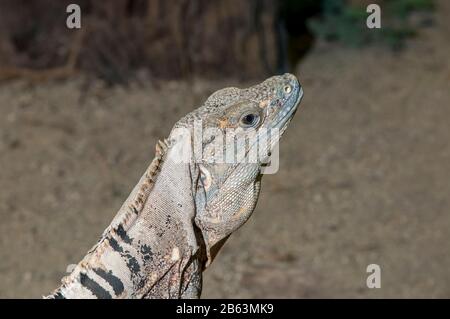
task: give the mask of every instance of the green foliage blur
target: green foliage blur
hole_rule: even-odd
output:
[[[360,47],[372,43],[383,43],[394,49],[401,48],[404,44],[404,40],[409,37],[414,36],[417,30],[421,26],[410,22],[410,18],[413,12],[431,12],[434,8],[434,0],[395,0],[373,1],[381,6],[381,17],[382,25],[381,29],[367,29],[366,22],[368,15],[366,11],[366,5],[357,5],[353,2],[342,0],[325,0],[317,1],[313,4],[308,0],[303,1],[295,0],[284,0],[284,6],[287,12],[298,12],[311,10],[312,5],[319,6],[319,14],[306,20],[306,24],[310,32],[318,38],[329,41],[336,41],[352,47]],[[430,23],[429,19],[421,24]]]

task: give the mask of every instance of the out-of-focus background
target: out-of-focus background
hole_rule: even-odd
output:
[[[280,171],[274,176],[264,176],[261,197],[252,218],[237,233],[233,234],[205,275],[203,297],[232,298],[389,297],[450,297],[450,146],[450,1],[441,0],[396,0],[384,1],[304,0],[194,1],[132,0],[100,1],[0,0],[0,297],[37,298],[55,288],[69,264],[77,263],[98,238],[152,159],[156,140],[165,136],[180,117],[200,105],[211,92],[226,86],[248,86],[276,73],[291,72],[299,77],[306,95],[280,146]],[[376,2],[382,7],[382,28],[378,30],[366,28],[366,5]],[[81,29],[66,29],[66,5],[77,2],[81,8]],[[381,289],[368,289],[366,267],[373,263],[381,265]]]

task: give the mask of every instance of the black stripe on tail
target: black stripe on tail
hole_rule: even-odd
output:
[[[80,283],[89,290],[99,299],[112,299],[112,297],[110,293],[101,286],[95,281],[85,274],[84,273],[80,273]]]

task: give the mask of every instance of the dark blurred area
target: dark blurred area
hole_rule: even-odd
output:
[[[211,78],[235,77],[243,79],[262,77],[291,70],[311,47],[315,37],[338,41],[352,45],[363,45],[371,34],[364,28],[365,6],[369,1],[319,0],[251,0],[247,1],[231,0],[210,1],[206,0],[128,0],[106,1],[81,0],[77,2],[82,9],[82,29],[68,29],[65,24],[67,15],[65,10],[70,0],[1,0],[0,5],[0,67],[4,68],[0,75],[0,79],[32,75],[44,77],[67,77],[79,69],[111,83],[125,83],[139,71],[153,78],[172,79],[200,76]],[[388,12],[399,20],[413,10],[432,8],[432,0],[392,0],[388,2]],[[410,32],[403,27],[398,30],[383,31],[394,45]],[[35,74],[29,70],[52,70],[46,73]]]
[[[78,1],[82,12],[82,29],[73,31],[65,27],[65,8],[71,1],[34,0],[8,0],[0,2],[0,36],[2,64],[37,69],[44,69],[64,66],[73,54],[76,61],[76,68],[97,76],[111,83],[125,82],[138,70],[145,70],[151,77],[173,79],[197,75],[218,78],[226,76],[236,76],[244,78],[267,75],[285,67],[281,56],[284,45],[281,33],[285,31],[280,27],[279,2],[268,0],[237,1],[223,0],[216,1],[200,0],[195,1],[183,0],[168,1],[158,0]]]

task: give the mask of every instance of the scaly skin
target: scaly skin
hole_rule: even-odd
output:
[[[212,261],[228,237],[248,220],[254,209],[258,198],[261,180],[261,167],[268,158],[267,152],[255,161],[249,161],[251,152],[256,149],[256,145],[264,141],[268,142],[267,151],[274,147],[274,141],[268,141],[266,132],[277,128],[282,135],[292,118],[304,93],[294,75],[286,74],[270,78],[263,82],[247,89],[229,88],[220,90],[211,95],[203,105],[177,122],[166,141],[158,143],[155,158],[98,242],[68,276],[62,279],[62,285],[46,298],[199,298],[201,293],[202,272]],[[237,137],[255,137],[254,142],[236,144],[236,152],[242,152],[244,161],[219,161],[215,156],[229,147],[227,143],[217,144],[231,129]],[[198,145],[202,151],[198,154]],[[184,158],[179,154],[188,154]]]

